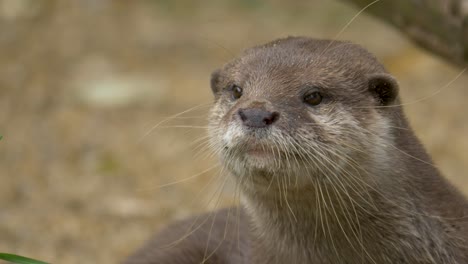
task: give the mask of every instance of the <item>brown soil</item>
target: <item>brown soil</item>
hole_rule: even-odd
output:
[[[104,0],[88,1],[2,0],[0,5],[0,134],[4,136],[0,143],[0,251],[21,254],[56,263],[116,263],[136,248],[166,222],[231,203],[234,191],[218,174],[219,168],[204,146],[206,112],[212,100],[208,83],[210,72],[244,48],[286,35],[307,35],[332,39],[358,11],[333,1],[262,2],[258,1],[231,2],[210,0],[200,1],[120,1]],[[406,41],[394,30],[362,14],[339,38],[361,43],[376,54],[399,80],[408,115],[416,131],[446,176],[468,194],[468,128],[466,74],[445,88],[461,71],[418,49]],[[199,107],[169,121],[148,134],[150,128],[165,118],[196,106]],[[188,178],[178,184],[164,187],[160,185]],[[210,168],[206,173],[189,178]]]

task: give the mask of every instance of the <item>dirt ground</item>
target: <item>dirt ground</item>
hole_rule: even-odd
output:
[[[118,263],[165,223],[202,211],[233,203],[233,192],[229,184],[221,188],[222,180],[215,160],[204,146],[206,114],[212,100],[209,87],[210,73],[245,48],[287,35],[305,35],[332,39],[358,11],[340,3],[328,0],[294,1],[192,1],[149,0],[139,1],[96,0],[92,1],[0,0],[0,135],[4,135],[0,144],[0,251],[21,254],[55,263]],[[468,194],[468,105],[467,73],[455,79],[462,69],[451,66],[410,44],[395,30],[365,15],[361,15],[338,37],[362,44],[374,53],[399,80],[407,114],[417,133],[446,177]],[[153,126],[167,117],[190,110],[152,130]],[[176,180],[181,183],[161,187]]]

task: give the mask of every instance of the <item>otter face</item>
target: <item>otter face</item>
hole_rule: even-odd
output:
[[[301,38],[287,38],[247,50],[240,58],[234,60],[212,74],[211,86],[216,100],[211,113],[209,130],[211,142],[223,163],[239,179],[250,177],[253,183],[265,186],[271,183],[274,175],[286,175],[290,185],[306,184],[325,176],[336,175],[373,155],[379,155],[373,152],[376,144],[382,144],[384,130],[390,126],[391,118],[384,108],[376,107],[392,105],[397,99],[397,86],[392,77],[388,75],[372,55],[360,47],[349,43]]]

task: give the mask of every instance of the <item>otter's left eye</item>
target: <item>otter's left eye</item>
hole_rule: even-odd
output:
[[[323,97],[320,92],[314,91],[314,92],[306,94],[304,97],[304,102],[312,106],[314,106],[319,105],[322,101]]]
[[[242,95],[243,93],[243,89],[240,87],[236,85],[233,85],[231,89],[232,96],[234,100],[235,100],[239,99]]]

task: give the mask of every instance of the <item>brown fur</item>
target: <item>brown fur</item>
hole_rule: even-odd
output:
[[[143,248],[136,252],[124,263],[139,264],[177,264],[181,263],[230,264],[237,264],[248,263],[246,258],[249,253],[249,249],[246,245],[246,234],[247,228],[244,214],[236,208],[229,208],[191,218],[184,221],[176,222],[169,227],[162,231]]]
[[[277,40],[248,50],[213,74],[211,83],[216,102],[210,118],[210,133],[212,145],[219,151],[222,162],[242,189],[244,213],[239,224],[234,213],[230,218],[224,210],[214,224],[208,251],[221,245],[207,263],[468,263],[468,205],[466,199],[442,177],[411,130],[400,106],[397,83],[371,54],[359,46],[345,42],[293,37]],[[190,224],[194,220],[187,220],[160,233],[153,242],[130,258],[127,263],[202,263],[207,235],[212,225],[204,225],[185,240],[168,250],[159,247],[184,235],[187,231],[179,228]],[[243,126],[238,113],[239,109],[258,109],[280,113],[278,120],[266,129],[250,129]],[[324,95],[322,103],[316,106],[306,105],[303,100],[304,93],[317,90]],[[231,88],[235,86],[242,87],[243,93],[240,98],[233,98]],[[241,234],[236,236],[235,223],[241,225]],[[239,238],[240,246],[233,248],[231,244]]]

